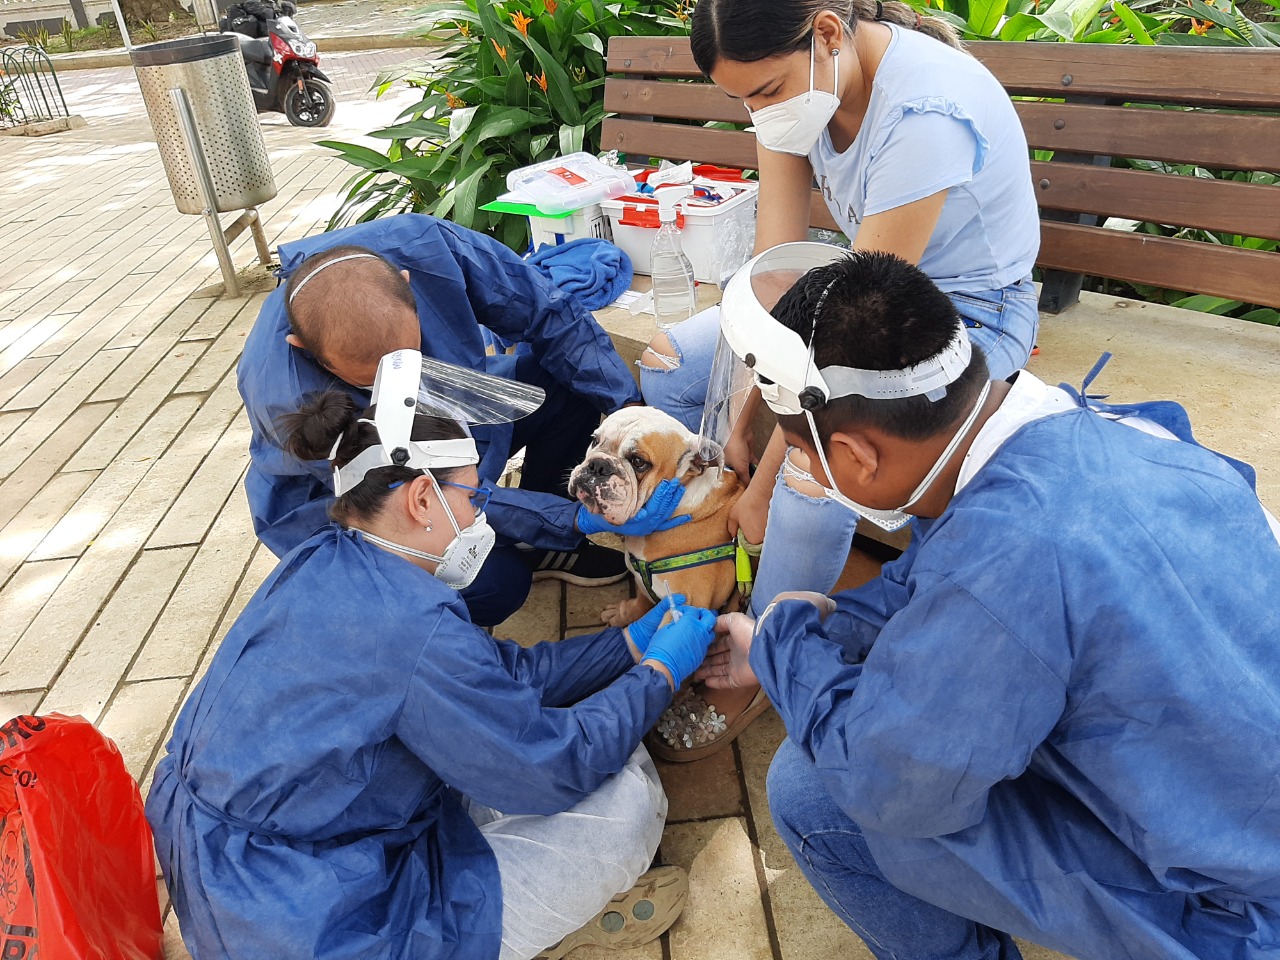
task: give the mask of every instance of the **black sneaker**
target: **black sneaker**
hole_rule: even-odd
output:
[[[584,541],[581,547],[574,551],[532,550],[525,554],[525,559],[533,571],[532,580],[556,579],[580,586],[601,586],[619,582],[629,574],[623,553],[596,544],[590,541]]]

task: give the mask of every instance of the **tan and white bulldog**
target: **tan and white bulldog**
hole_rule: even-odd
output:
[[[645,536],[625,536],[625,549],[631,557],[647,562],[684,557],[695,560],[698,552],[734,543],[727,526],[730,509],[745,488],[735,473],[699,455],[698,438],[674,418],[652,407],[627,407],[607,417],[595,433],[584,461],[572,471],[568,490],[591,511],[618,525],[636,515],[662,481],[674,478],[682,483],[685,492],[674,514],[691,516],[689,523]],[[690,604],[719,611],[734,597],[737,585],[736,566],[731,552],[728,558],[651,574],[651,583],[637,570],[638,596],[606,608],[601,615],[604,623],[618,627],[634,621],[653,607],[652,593],[664,598],[667,592],[684,594]]]

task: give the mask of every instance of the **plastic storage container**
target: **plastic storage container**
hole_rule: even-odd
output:
[[[533,204],[540,212],[553,215],[579,210],[607,199],[620,196],[636,189],[635,179],[624,170],[606,164],[590,154],[583,152],[556,158],[512,171],[507,178],[508,193],[499,200]]]
[[[561,218],[529,216],[532,249],[536,250],[544,245],[557,245],[588,237],[607,240],[612,240],[610,221],[598,204],[594,204]]]
[[[730,198],[712,207],[688,206],[676,221],[682,232],[682,246],[694,269],[695,279],[702,282],[719,283],[750,258],[754,247],[758,185],[752,181],[732,184],[738,191]],[[657,202],[651,198],[630,195],[600,202],[601,208],[609,218],[614,243],[629,255],[636,273],[650,276],[652,243],[659,225]]]

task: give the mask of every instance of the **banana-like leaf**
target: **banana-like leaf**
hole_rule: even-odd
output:
[[[519,35],[521,40],[534,54],[547,80],[547,96],[562,122],[576,124],[581,121],[581,111],[578,103],[572,92],[573,84],[566,72],[557,60],[550,55],[546,49],[530,36]]]
[[[585,127],[582,123],[574,125],[562,125],[559,130],[559,144],[561,153],[565,155],[580,152],[582,149]]]
[[[980,37],[986,38],[994,36],[1005,13],[1006,0],[970,0],[968,24],[970,32]]]
[[[1155,41],[1148,32],[1136,13],[1126,6],[1119,0],[1112,0],[1112,8],[1115,14],[1130,32],[1135,41],[1141,45],[1154,45]]]

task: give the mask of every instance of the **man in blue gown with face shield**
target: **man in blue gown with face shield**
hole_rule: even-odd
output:
[[[817,891],[879,958],[970,960],[1019,957],[1016,935],[1082,960],[1252,960],[1280,956],[1280,554],[1276,523],[1256,499],[1251,470],[1195,444],[1175,403],[1107,407],[1021,372],[991,384],[950,303],[916,268],[888,255],[789,243],[745,266],[726,293],[722,326],[727,344],[746,362],[792,444],[808,457],[811,487],[887,529],[916,519],[909,550],[864,587],[836,595],[782,594],[757,620],[731,614],[699,675],[714,687],[761,682],[788,729],[768,779],[770,806],[780,833]],[[804,275],[769,312],[756,295],[778,271]]]
[[[246,342],[238,368],[238,384],[252,428],[251,463],[244,483],[256,533],[280,557],[328,524],[327,509],[334,499],[330,471],[325,461],[304,462],[283,452],[277,419],[295,410],[305,395],[340,389],[365,406],[380,357],[399,349],[414,349],[438,360],[530,384],[547,395],[538,411],[516,423],[481,423],[474,428],[481,480],[493,487],[516,451],[525,450],[520,489],[495,489],[489,512],[500,543],[464,596],[474,622],[494,626],[521,606],[533,579],[551,576],[584,586],[615,582],[626,575],[621,554],[584,541],[576,504],[565,499],[568,470],[579,461],[601,416],[640,399],[633,377],[604,332],[584,308],[505,247],[484,235],[426,215],[402,215],[348,228],[282,246],[280,275],[288,281],[269,296]],[[512,353],[496,352],[486,344],[485,329],[520,346]]]

